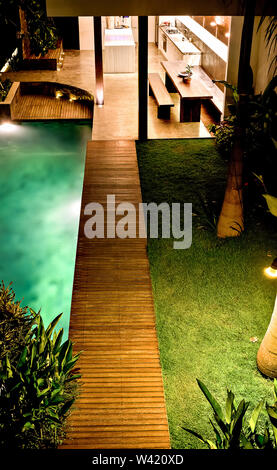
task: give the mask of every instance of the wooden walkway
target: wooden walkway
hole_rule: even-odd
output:
[[[69,335],[75,346],[75,351],[84,350],[77,365],[81,368],[82,380],[81,395],[69,420],[69,428],[68,437],[61,448],[103,449],[114,448],[169,448],[170,444],[156,330],[151,284],[145,239],[106,239],[87,239],[84,235],[84,224],[89,216],[84,216],[84,206],[90,202],[99,202],[105,204],[107,194],[115,194],[116,204],[125,201],[132,202],[137,208],[141,198],[141,194],[135,145],[134,141],[123,140],[121,141],[93,141],[88,143],[84,181],[81,214],[76,261]]]
[[[71,119],[92,119],[93,115],[93,111],[83,103],[74,101],[70,102],[69,100],[57,99],[55,97],[39,95],[20,95],[18,101],[14,114],[13,119],[19,121],[24,120],[40,120]]]

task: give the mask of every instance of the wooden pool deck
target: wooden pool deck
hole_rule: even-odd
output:
[[[13,119],[19,121],[42,120],[76,120],[86,120],[88,119],[92,120],[93,116],[93,111],[84,104],[80,102],[58,99],[50,96],[30,95],[23,95],[19,97]]]
[[[142,238],[101,238],[87,239],[84,234],[84,225],[89,216],[84,216],[84,206],[90,202],[99,202],[105,204],[107,194],[115,195],[117,204],[124,201],[132,202],[136,208],[141,201],[141,194],[135,144],[135,140],[105,141],[88,141],[74,281],[69,335],[74,344],[75,351],[83,351],[78,363],[82,376],[81,394],[69,419],[68,435],[61,448],[65,449],[154,448],[170,448],[170,443],[162,377],[155,323],[155,317],[148,260],[146,250],[146,240]]]

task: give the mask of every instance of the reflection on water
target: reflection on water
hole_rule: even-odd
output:
[[[91,136],[91,127],[89,123],[48,122],[46,123],[21,123],[13,131],[2,129],[0,133],[0,278],[6,285],[12,281],[17,299],[23,299],[22,304],[30,306],[35,310],[41,309],[46,326],[59,312],[64,312],[60,324],[68,335],[69,319],[79,219],[86,145]]]

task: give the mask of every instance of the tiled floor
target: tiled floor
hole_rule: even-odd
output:
[[[115,74],[104,74],[104,91],[105,103],[103,107],[95,107],[93,133],[93,139],[117,139],[122,138],[137,139],[138,135],[138,74],[137,73]],[[60,71],[29,71],[11,72],[7,74],[12,80],[21,81],[54,81],[79,87],[93,93],[95,88],[94,65],[94,56],[92,51],[65,51],[64,64]],[[157,119],[157,107],[154,99],[149,96],[149,121],[148,126],[149,138],[175,138],[198,137],[211,137],[204,123],[209,123],[211,119],[208,112],[202,107],[201,123],[179,123],[179,99],[177,94],[171,94],[175,105],[172,111],[170,120]],[[159,72],[163,75],[163,70],[160,64],[164,57],[154,44],[149,43],[149,72]]]

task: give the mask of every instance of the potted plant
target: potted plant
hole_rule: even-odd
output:
[[[180,75],[183,77],[183,81],[185,82],[189,82],[191,79],[193,72],[193,66],[189,65],[187,65],[185,71]]]

